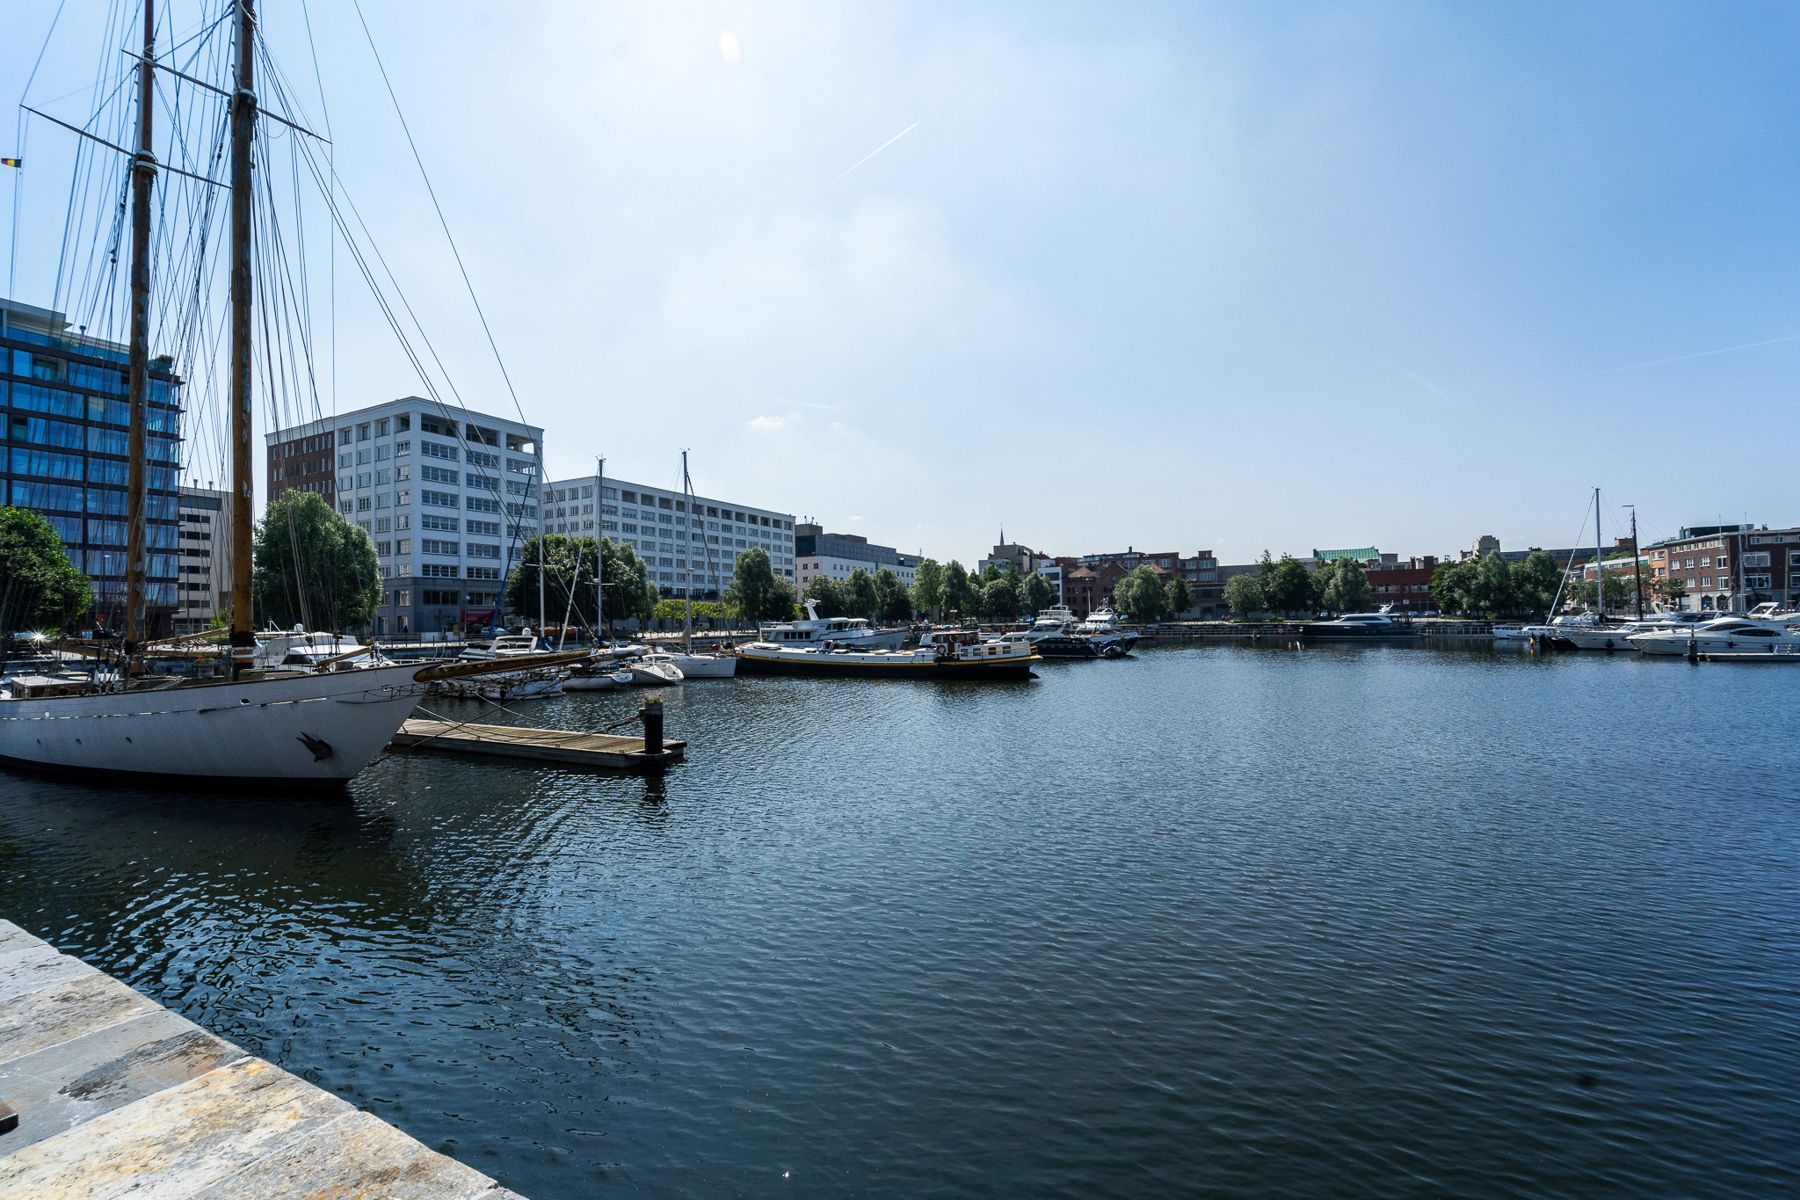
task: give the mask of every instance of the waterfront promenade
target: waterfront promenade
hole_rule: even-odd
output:
[[[137,1198],[254,1198],[301,1195],[373,1200],[519,1200],[515,1193],[312,1084],[250,1054],[4,920],[0,920],[0,1128],[17,1123],[0,1137],[0,1195],[10,1200],[96,1200],[127,1195]]]

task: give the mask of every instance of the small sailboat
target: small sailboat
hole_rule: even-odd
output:
[[[684,646],[682,651],[668,656],[686,679],[729,678],[735,676],[737,661],[733,656],[714,653],[696,652],[693,647],[693,546],[689,546],[684,624]],[[690,535],[706,552],[710,575],[711,554],[710,544],[705,541],[704,527],[695,516],[696,508],[687,461],[687,451],[682,452],[683,489],[687,497]]]

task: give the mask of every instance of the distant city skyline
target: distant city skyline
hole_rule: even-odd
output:
[[[623,477],[670,483],[688,447],[697,487],[940,558],[979,559],[998,530],[1057,555],[1137,548],[1214,551],[1225,563],[1334,545],[1442,555],[1492,532],[1506,549],[1575,543],[1592,486],[1605,488],[1610,536],[1635,502],[1646,543],[1694,522],[1793,522],[1787,453],[1800,351],[1799,244],[1787,226],[1800,173],[1787,127],[1800,87],[1787,60],[1800,20],[1791,6],[1164,4],[1107,12],[1079,5],[649,6],[549,2],[522,9],[459,1],[364,8],[528,422],[545,427],[549,477],[591,474],[596,453]],[[336,167],[473,409],[515,413],[348,0],[265,10],[264,29],[305,120],[331,130]],[[2,153],[27,157],[26,172],[0,174],[11,295],[51,307],[73,139],[34,118]],[[339,249],[335,348],[322,323],[319,416],[397,399],[421,387]],[[69,6],[24,99],[65,120],[86,118],[105,13]],[[23,90],[53,14],[32,10],[0,50],[0,76]],[[1694,421],[1743,412],[1758,432],[1696,455]],[[190,442],[190,480],[223,478],[217,435]],[[330,240],[323,220],[307,229],[314,287],[323,298]],[[170,47],[200,24],[195,0],[166,0]]]

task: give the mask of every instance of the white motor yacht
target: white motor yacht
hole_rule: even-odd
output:
[[[867,619],[846,617],[820,618],[817,614],[817,601],[806,600],[807,618],[791,622],[761,626],[759,633],[760,641],[778,646],[804,648],[829,646],[856,649],[896,649],[902,645],[910,633],[908,629],[876,630]]]
[[[1103,639],[1103,653],[1109,658],[1131,652],[1139,639],[1139,635],[1136,631],[1120,628],[1117,614],[1109,607],[1102,607],[1091,612],[1086,619],[1074,624],[1071,628],[1072,633]]]
[[[1332,620],[1302,623],[1301,635],[1304,640],[1314,642],[1405,640],[1415,637],[1417,633],[1410,624],[1392,617],[1389,606],[1385,605],[1377,612],[1344,614]]]
[[[353,638],[335,633],[308,631],[297,625],[293,630],[283,633],[272,633],[259,638],[253,662],[257,668],[266,670],[287,669],[315,669],[322,665],[370,666],[390,661],[371,648]]]
[[[562,694],[567,672],[561,667],[533,667],[514,672],[488,673],[475,678],[442,680],[436,686],[443,694],[501,702],[549,697]],[[499,634],[486,644],[476,643],[467,646],[458,657],[458,662],[500,662],[513,658],[523,658],[546,652],[534,634]]]
[[[1710,658],[1768,658],[1800,655],[1800,627],[1748,616],[1727,616],[1702,623],[1668,627],[1634,634],[1628,639],[1631,645],[1645,654],[1670,656],[1694,656]]]

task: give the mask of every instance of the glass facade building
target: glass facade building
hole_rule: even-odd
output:
[[[71,562],[91,579],[95,594],[92,624],[110,631],[123,628],[129,433],[128,348],[76,332],[61,313],[0,298],[0,501],[41,513],[55,527]],[[182,416],[181,382],[166,356],[150,363],[146,520],[149,635],[168,633],[177,604],[179,492]]]

